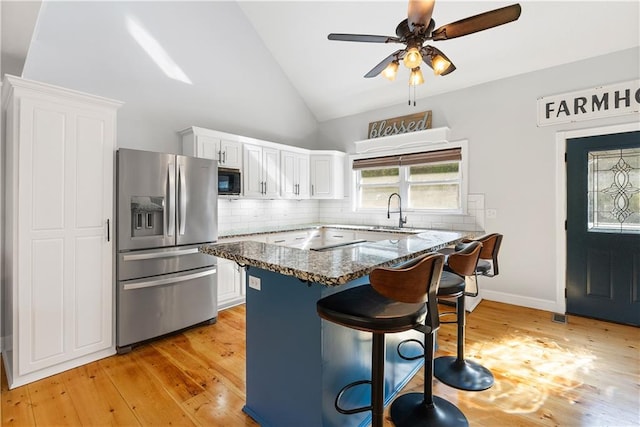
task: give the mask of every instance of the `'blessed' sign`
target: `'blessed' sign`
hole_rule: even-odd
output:
[[[372,122],[369,124],[368,133],[368,137],[369,139],[405,133],[430,129],[432,125],[432,111],[431,110],[420,113]]]

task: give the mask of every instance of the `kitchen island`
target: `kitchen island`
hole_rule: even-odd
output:
[[[471,235],[467,232],[441,231],[434,230],[397,239],[372,242],[358,242],[321,251],[305,250],[252,241],[225,243],[203,246],[200,250],[207,254],[232,260],[247,267],[246,338],[246,404],[243,410],[264,427],[364,426],[370,422],[370,412],[343,416],[334,409],[335,397],[341,388],[352,381],[370,379],[371,355],[371,334],[346,328],[320,319],[316,312],[316,301],[325,296],[368,282],[368,275],[374,268],[395,265],[455,243]],[[399,358],[396,349],[398,343],[408,338],[423,339],[422,335],[413,330],[404,333],[386,334],[385,399],[388,404],[421,367],[422,360],[408,361]],[[343,395],[343,405],[347,407],[363,406],[369,403],[370,388],[364,384]],[[416,346],[411,350],[415,356],[422,350]]]

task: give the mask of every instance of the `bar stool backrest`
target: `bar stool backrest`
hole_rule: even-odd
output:
[[[426,303],[428,308],[425,324],[432,332],[439,328],[439,318],[437,302],[437,293],[445,259],[444,255],[434,252],[415,259],[396,268],[376,268],[371,272],[369,277],[371,286],[380,294],[393,300],[408,303]]]
[[[483,245],[480,241],[472,241],[464,247],[464,248],[449,255],[448,260],[448,266],[452,271],[462,277],[474,275]]]
[[[481,242],[483,245],[480,255],[480,259],[487,260],[491,260],[492,268],[492,272],[491,276],[495,276],[499,274],[498,265],[498,255],[502,241],[503,235],[499,233],[492,233],[480,237],[474,240]]]
[[[376,268],[370,274],[370,282],[373,288],[379,293],[386,297],[396,301],[407,303],[426,303],[429,299],[432,291],[435,299],[444,261],[444,256],[437,253],[431,253],[404,264],[397,268]]]

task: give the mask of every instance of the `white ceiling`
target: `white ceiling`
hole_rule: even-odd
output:
[[[395,35],[395,26],[407,15],[407,0],[386,1],[240,1],[239,5],[246,18],[245,22],[234,21],[219,38],[222,47],[211,45],[210,51],[180,45],[179,40],[171,40],[171,50],[183,52],[181,61],[189,63],[198,59],[184,56],[188,51],[200,56],[212,55],[225,60],[225,67],[233,67],[235,55],[249,54],[264,62],[264,54],[270,54],[316,119],[322,121],[406,102],[408,98],[408,70],[401,70],[396,81],[390,82],[380,77],[366,80],[363,75],[400,45],[340,42],[326,40],[329,32]],[[432,42],[453,61],[458,70],[448,76],[436,77],[425,67],[425,84],[417,88],[418,98],[456,90],[478,84],[626,49],[640,46],[640,1],[521,1],[522,15],[518,21],[482,32],[451,40]],[[514,2],[465,1],[437,0],[433,16],[437,27],[485,11],[508,5]],[[139,55],[139,48],[131,38],[111,36],[109,32],[122,31],[122,26],[104,25],[96,29],[104,39],[119,40],[113,50]],[[175,14],[175,25],[191,33],[198,33],[208,22],[203,17],[187,15],[202,9],[192,7]],[[7,49],[20,50],[8,41],[31,39],[20,33],[20,27],[29,34],[32,29],[24,15],[19,18],[25,25],[2,29],[3,53]],[[245,47],[234,52],[236,40],[248,31],[243,25],[252,26],[264,45],[256,46],[269,52],[248,52]],[[199,78],[197,84],[202,93],[224,82]],[[3,0],[2,22],[15,22],[12,15],[19,7],[6,8]],[[82,26],[82,19],[75,18],[55,25]],[[235,70],[240,73],[261,72],[257,70]],[[56,27],[49,22],[46,27]]]

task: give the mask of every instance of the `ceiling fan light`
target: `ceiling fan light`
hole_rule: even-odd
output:
[[[408,68],[413,69],[419,66],[422,61],[422,57],[417,47],[411,47],[407,52],[403,60],[404,65]]]
[[[451,65],[451,62],[449,61],[440,54],[436,54],[432,59],[432,67],[435,75],[441,75],[447,71]]]
[[[391,81],[395,80],[397,73],[399,65],[398,61],[393,61],[383,70],[382,74],[385,78]]]
[[[412,86],[416,86],[424,83],[424,78],[422,73],[420,69],[420,67],[416,67],[412,69],[409,80],[409,85]]]

